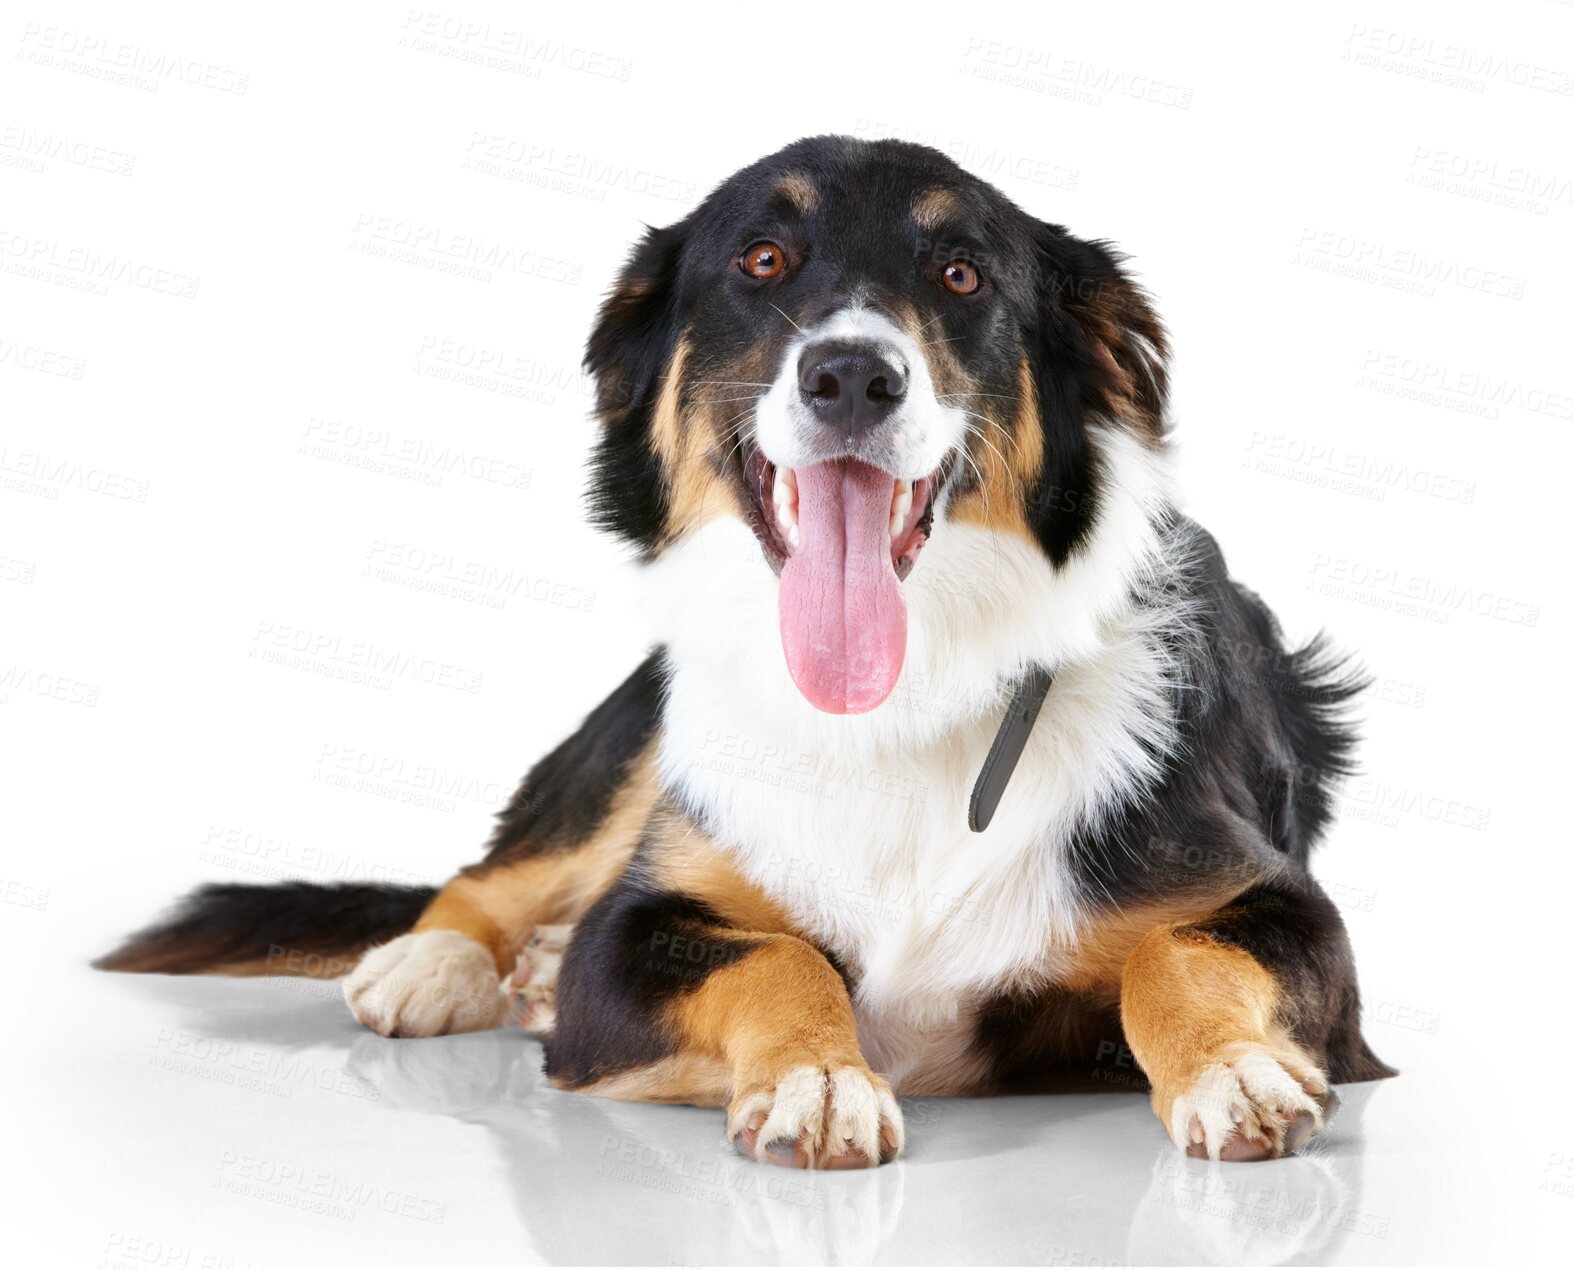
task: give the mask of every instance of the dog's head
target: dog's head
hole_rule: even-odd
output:
[[[743,520],[759,540],[759,569],[778,573],[780,638],[793,679],[812,705],[831,713],[868,712],[886,699],[900,674],[908,636],[903,586],[929,540],[966,522],[1027,539],[1058,569],[1069,566],[1099,514],[1100,471],[1091,429],[1117,429],[1148,448],[1163,444],[1165,334],[1143,295],[1107,248],[1032,217],[936,151],[914,144],[826,137],[801,141],[735,174],[682,222],[646,234],[602,308],[587,350],[604,431],[596,453],[593,502],[598,520],[654,558],[718,516]]]

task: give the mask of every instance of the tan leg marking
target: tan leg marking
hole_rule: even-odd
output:
[[[517,861],[469,867],[445,886],[415,925],[414,930],[455,929],[484,945],[493,954],[500,975],[512,973],[520,950],[537,926],[574,924],[621,873],[636,846],[658,798],[653,742],[633,763],[604,820],[582,844],[531,855]]]
[[[1121,1019],[1127,1042],[1152,1084],[1152,1106],[1180,1149],[1215,1159],[1264,1159],[1294,1150],[1322,1128],[1333,1098],[1327,1080],[1314,1060],[1292,1040],[1280,1019],[1280,992],[1272,975],[1248,954],[1186,926],[1166,925],[1144,937],[1128,960],[1122,980]]]
[[[652,848],[649,867],[656,882],[668,891],[697,899],[709,906],[728,927],[747,932],[798,934],[785,911],[759,888],[744,877],[728,855],[678,811],[664,806],[652,816],[649,833]]]
[[[1205,919],[1245,888],[1246,882],[1233,882],[1210,895],[1178,898],[1170,902],[1102,911],[1079,932],[1075,946],[1068,950],[1055,977],[1055,986],[1112,1003],[1120,998],[1123,971],[1141,941],[1160,927],[1175,928]]]
[[[792,1167],[867,1168],[895,1157],[904,1145],[901,1112],[888,1083],[869,1069],[859,1048],[853,1011],[842,979],[818,950],[790,935],[766,935],[752,953],[714,972],[671,1009],[670,1020],[689,1054],[719,1057],[726,1065],[730,1082],[728,1132],[739,1152],[759,1161]]]

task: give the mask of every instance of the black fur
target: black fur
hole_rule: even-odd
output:
[[[648,882],[637,858],[634,864],[585,914],[563,959],[557,986],[558,1016],[554,1031],[545,1039],[546,1071],[552,1079],[571,1088],[666,1057],[677,1051],[677,1039],[662,1029],[661,1014],[678,998],[700,986],[709,974],[742,958],[758,946],[760,941],[728,935],[720,917],[702,902],[662,890]]]
[[[604,301],[587,345],[583,364],[597,379],[597,410],[604,425],[592,459],[591,516],[595,523],[637,545],[647,558],[653,553],[666,521],[668,493],[650,438],[651,419],[661,388],[660,376],[672,356],[680,319],[676,281],[685,228],[681,225],[666,229],[651,229],[631,254],[617,289]]]
[[[1363,1040],[1360,1025],[1360,1002],[1353,955],[1339,910],[1310,877],[1254,887],[1196,928],[1221,943],[1242,949],[1275,975],[1280,988],[1285,1019],[1298,1042],[1323,1061],[1331,1081],[1340,1082],[1375,1080],[1395,1075],[1395,1070],[1379,1060]]]
[[[1174,666],[1172,696],[1181,742],[1164,758],[1161,779],[1097,830],[1080,835],[1073,847],[1087,898],[1124,904],[1202,889],[1221,877],[1240,876],[1243,885],[1263,872],[1287,866],[1298,875],[1308,868],[1311,849],[1327,823],[1332,785],[1349,770],[1355,734],[1344,709],[1364,682],[1319,639],[1297,652],[1286,650],[1277,624],[1257,597],[1231,580],[1214,538],[1182,518],[1173,526],[1187,563],[1163,592],[1145,597],[1146,603],[1187,606],[1193,616],[1170,655]]]
[[[270,886],[218,883],[202,886],[179,901],[171,912],[92,964],[102,970],[179,974],[220,973],[231,967],[245,967],[249,973],[313,974],[327,967],[311,965],[355,956],[368,947],[408,931],[437,892],[434,887],[363,883],[320,884],[288,882]]]

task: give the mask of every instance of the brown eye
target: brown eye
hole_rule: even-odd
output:
[[[747,275],[756,279],[763,280],[775,277],[785,269],[786,259],[785,251],[779,244],[769,241],[761,241],[753,244],[744,251],[739,260],[739,267]]]
[[[942,271],[941,280],[946,289],[955,295],[966,296],[975,293],[981,285],[981,277],[976,267],[967,261],[959,259],[949,262]]]

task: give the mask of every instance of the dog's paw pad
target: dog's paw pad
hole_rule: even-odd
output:
[[[886,1081],[866,1070],[849,1066],[829,1069],[809,1065],[786,1071],[771,1088],[757,1088],[740,1094],[729,1111],[729,1135],[738,1152],[758,1162],[794,1168],[846,1169],[874,1167],[897,1157],[904,1142],[901,1110]]]
[[[425,1037],[487,1029],[496,1025],[504,1011],[497,970],[491,954],[482,944],[457,931],[435,930],[403,935],[366,953],[343,983],[344,996],[357,1021],[381,1035],[393,1037]]]
[[[1189,1088],[1173,1097],[1168,1127],[1176,1143],[1189,1157],[1228,1161],[1253,1161],[1277,1158],[1300,1149],[1323,1128],[1337,1101],[1323,1074],[1294,1056],[1258,1044],[1237,1045],[1201,1069]]]

